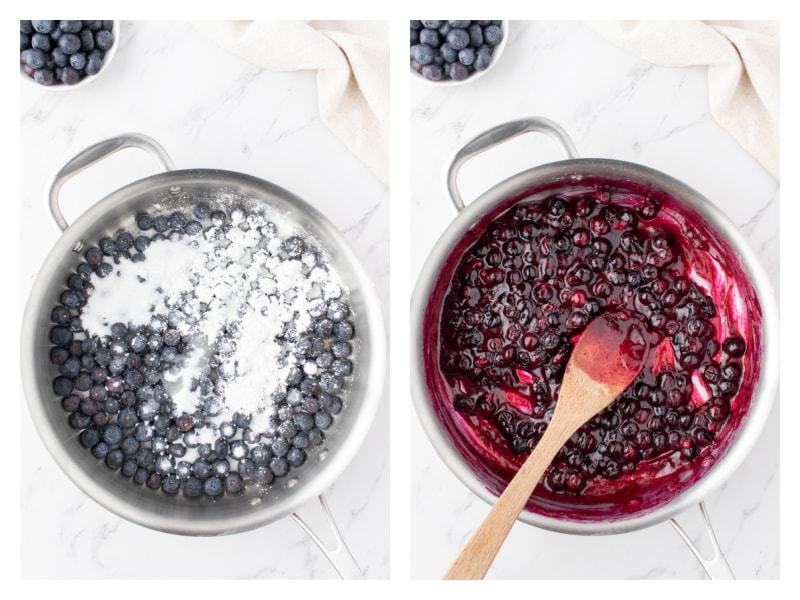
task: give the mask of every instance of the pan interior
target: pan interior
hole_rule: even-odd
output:
[[[591,188],[598,180],[618,186],[621,194],[646,191],[656,196],[675,221],[692,223],[692,233],[708,240],[712,249],[701,260],[717,263],[737,282],[736,319],[742,318],[749,342],[748,359],[749,371],[733,404],[732,416],[709,453],[682,469],[662,462],[647,469],[648,477],[638,479],[635,471],[629,478],[626,491],[588,496],[572,494],[552,494],[540,484],[520,519],[546,528],[577,533],[606,533],[643,527],[668,517],[699,498],[741,459],[765,420],[773,390],[774,364],[766,347],[774,344],[774,316],[764,278],[735,229],[715,207],[697,193],[664,174],[629,163],[591,159],[556,163],[522,173],[496,186],[466,208],[439,240],[418,282],[413,307],[422,324],[414,333],[414,346],[421,353],[414,361],[417,411],[428,436],[452,470],[473,491],[490,503],[502,492],[524,456],[513,457],[506,449],[479,444],[464,415],[453,408],[453,392],[441,367],[442,336],[447,335],[441,318],[444,300],[455,281],[460,261],[497,217],[535,199],[582,188]]]
[[[384,360],[382,317],[370,282],[338,230],[319,212],[303,200],[276,185],[243,174],[212,170],[185,170],[166,173],[135,182],[99,201],[65,231],[40,269],[26,308],[21,339],[23,385],[28,404],[39,434],[58,464],[85,493],[120,516],[147,527],[179,534],[214,535],[250,529],[285,516],[302,503],[324,491],[351,460],[366,435],[376,411],[382,387]],[[351,358],[354,368],[341,395],[344,406],[325,433],[324,443],[309,452],[306,462],[268,485],[248,484],[240,494],[225,494],[214,500],[207,497],[189,498],[180,493],[168,494],[132,483],[130,479],[108,468],[80,444],[52,387],[58,369],[48,361],[49,350],[50,312],[65,289],[66,276],[83,260],[84,249],[105,237],[114,237],[121,231],[135,231],[135,216],[144,211],[153,216],[190,209],[200,201],[228,213],[234,206],[282,218],[305,232],[328,256],[328,263],[336,270],[349,293],[350,318],[356,332]]]

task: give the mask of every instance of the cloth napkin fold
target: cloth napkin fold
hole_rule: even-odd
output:
[[[388,21],[202,21],[193,23],[195,28],[223,48],[265,69],[275,71],[315,70],[317,74],[318,105],[322,122],[387,185],[389,180],[389,27]]]
[[[779,182],[779,21],[606,21],[587,23],[598,33],[613,43],[655,64],[671,67],[704,65],[708,67],[709,98],[711,112],[716,121],[728,131]]]

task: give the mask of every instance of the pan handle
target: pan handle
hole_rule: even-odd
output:
[[[712,528],[704,502],[702,500],[698,505],[703,517],[707,534],[713,550],[713,555],[709,558],[704,557],[697,548],[683,529],[674,518],[670,519],[671,524],[687,545],[701,564],[705,570],[710,579],[731,580],[736,579],[725,557],[722,552]]]
[[[537,116],[510,122],[499,125],[480,134],[471,140],[455,154],[446,175],[446,185],[452,202],[459,213],[466,207],[457,185],[457,176],[462,165],[471,158],[491,148],[499,145],[523,133],[532,132],[544,133],[553,139],[567,158],[572,159],[579,157],[577,151],[572,141],[564,129],[554,122]]]
[[[318,547],[328,559],[343,579],[348,580],[364,580],[365,576],[347,547],[334,521],[323,493],[318,498],[330,528],[335,538],[336,543],[334,547],[328,547],[311,529],[296,512],[292,513],[292,517]]]
[[[175,169],[174,163],[162,146],[150,137],[135,133],[126,133],[95,144],[84,150],[74,157],[56,173],[49,187],[48,195],[50,212],[57,226],[64,232],[68,227],[59,205],[59,195],[61,188],[65,182],[75,175],[121,149],[132,147],[141,149],[149,153],[164,171],[170,171]]]

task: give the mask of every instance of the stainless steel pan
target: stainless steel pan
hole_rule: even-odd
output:
[[[495,483],[480,475],[457,449],[445,418],[436,407],[426,380],[425,336],[424,321],[438,278],[452,267],[451,252],[482,218],[502,204],[504,210],[526,197],[529,191],[550,182],[596,176],[621,181],[639,182],[651,188],[658,189],[679,200],[706,220],[733,248],[756,293],[762,314],[760,337],[761,344],[760,375],[754,386],[749,409],[735,431],[735,437],[713,467],[691,486],[665,504],[651,511],[633,515],[612,515],[606,520],[571,520],[525,511],[519,516],[519,521],[558,532],[577,534],[609,534],[635,530],[669,520],[687,542],[710,576],[717,578],[733,578],[732,574],[716,543],[702,500],[734,472],[755,443],[768,416],[777,388],[777,310],[768,280],[757,260],[734,225],[715,205],[681,182],[665,174],[637,164],[611,160],[578,158],[575,146],[561,127],[547,119],[531,118],[500,125],[474,138],[456,153],[446,172],[447,189],[458,213],[437,242],[424,265],[413,294],[411,344],[412,394],[417,415],[434,448],[454,474],[476,495],[491,505],[501,490],[493,489]],[[564,160],[534,167],[499,183],[468,204],[462,199],[457,182],[460,169],[469,159],[518,135],[529,132],[542,133],[550,137],[566,156]],[[684,533],[674,517],[696,503],[701,509],[715,554],[709,559],[704,558]]]
[[[381,310],[371,283],[341,234],[322,214],[299,197],[271,183],[244,174],[218,170],[174,170],[172,161],[156,141],[141,135],[127,134],[96,144],[77,155],[55,175],[50,190],[50,208],[55,222],[64,231],[39,271],[28,301],[21,330],[21,367],[23,387],[32,418],[44,444],[69,478],[92,499],[125,519],[156,530],[183,535],[219,535],[256,528],[291,514],[326,554],[342,577],[359,578],[364,576],[344,544],[329,513],[323,494],[354,458],[373,422],[384,384],[385,340]],[[325,444],[302,465],[263,490],[249,486],[240,496],[226,495],[214,501],[192,501],[181,494],[169,495],[138,486],[101,464],[78,441],[52,388],[52,378],[58,373],[48,359],[49,347],[50,312],[64,288],[65,275],[81,261],[84,247],[123,229],[133,230],[135,215],[142,210],[157,214],[191,206],[201,199],[220,209],[236,205],[256,208],[270,206],[310,232],[330,252],[331,260],[349,289],[357,340],[353,358],[354,367],[350,386],[343,395],[344,407],[326,434]],[[72,224],[67,224],[57,203],[63,182],[120,149],[131,147],[149,152],[165,172],[129,184],[97,202]],[[318,496],[338,543],[332,548],[326,547],[296,512],[298,506]]]

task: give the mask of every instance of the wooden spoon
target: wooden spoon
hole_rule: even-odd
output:
[[[545,470],[563,445],[580,426],[614,401],[632,382],[643,367],[650,349],[649,334],[643,323],[625,311],[603,313],[589,324],[576,343],[566,368],[554,414],[543,436],[442,579],[482,579],[487,571],[517,518],[524,508]]]

